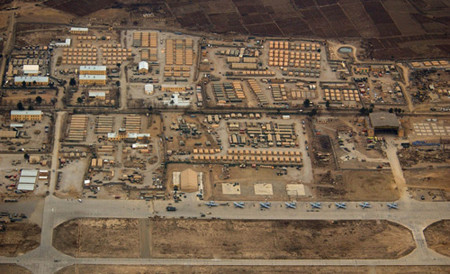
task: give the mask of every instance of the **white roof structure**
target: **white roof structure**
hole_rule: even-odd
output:
[[[173,184],[174,186],[178,186],[179,188],[180,184],[180,178],[181,172],[173,172]]]
[[[80,66],[80,72],[83,71],[106,71],[106,66]]]
[[[70,38],[66,38],[65,41],[66,42],[56,42],[54,45],[58,47],[69,47],[71,44],[71,40]]]
[[[34,184],[19,184],[17,188],[17,190],[24,191],[33,191],[35,186]]]
[[[140,61],[142,62],[139,62],[138,67],[139,70],[144,69],[148,70],[149,69],[149,65],[148,62],[144,61]]]
[[[144,137],[150,138],[150,134],[148,133],[128,133],[127,136],[127,138],[146,138]]]
[[[41,115],[44,113],[40,110],[11,110],[10,114],[13,115]]]
[[[106,96],[106,92],[100,91],[89,91],[89,97],[104,97]]]
[[[23,128],[24,126],[24,124],[22,123],[11,123],[10,126],[10,128]]]
[[[83,75],[79,75],[79,80],[106,80],[106,75],[87,75],[81,74]]]
[[[146,94],[152,94],[154,92],[154,88],[153,84],[147,84],[144,86],[144,90]]]
[[[88,32],[88,28],[78,27],[71,27],[70,32]]]
[[[36,181],[36,177],[26,177],[22,176],[21,178],[20,176],[19,183],[20,184],[34,184]]]
[[[107,133],[107,138],[116,138],[117,137],[117,133],[115,132],[111,132],[113,133]]]
[[[38,170],[29,170],[23,169],[21,172],[20,176],[23,177],[36,177],[38,174]]]
[[[25,74],[38,74],[39,72],[39,65],[23,65],[23,70]]]
[[[174,93],[170,98],[164,100],[164,104],[171,106],[186,107],[188,107],[190,104],[190,100],[185,100],[182,98],[180,98],[178,93]]]
[[[14,82],[16,83],[20,83],[25,81],[27,83],[32,83],[35,81],[39,83],[48,83],[49,81],[49,77],[43,76],[15,76],[14,78]]]

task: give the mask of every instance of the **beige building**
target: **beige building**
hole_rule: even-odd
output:
[[[11,120],[14,121],[40,121],[42,120],[43,112],[40,110],[22,110],[24,111],[18,110],[12,110],[10,114],[11,114]]]
[[[79,75],[79,81],[80,85],[106,85],[106,75],[91,75],[85,74],[87,75]]]
[[[79,72],[80,76],[83,75],[106,75],[106,66],[80,66]]]

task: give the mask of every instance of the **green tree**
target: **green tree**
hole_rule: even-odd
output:
[[[389,111],[389,113],[393,113],[394,112],[393,108],[390,108]]]
[[[69,82],[70,87],[71,86],[75,86],[76,85],[76,81],[75,78],[71,78]]]
[[[25,153],[24,155],[24,159],[28,161],[30,157],[29,154]]]
[[[24,110],[25,109],[22,102],[19,102],[17,105],[17,109],[20,110]]]
[[[38,96],[37,96],[35,100],[37,104],[41,104],[42,102],[42,97]]]
[[[26,82],[24,80],[22,83],[22,87],[25,88],[26,86]]]
[[[327,100],[325,104],[326,108],[329,109],[330,105],[330,101]]]
[[[306,107],[306,108],[310,106],[310,100],[309,99],[305,99],[303,103],[304,107]]]
[[[83,101],[84,100],[80,97],[79,98],[78,96],[77,101],[80,105]]]

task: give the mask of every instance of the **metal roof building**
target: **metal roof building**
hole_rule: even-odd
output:
[[[31,170],[23,169],[21,172],[20,176],[27,177],[36,177],[38,174],[38,170]]]
[[[16,84],[20,84],[23,82],[28,83],[26,84],[31,84],[35,82],[37,83],[35,84],[48,84],[49,82],[49,77],[43,76],[15,76],[14,79],[14,83]]]
[[[106,66],[80,66],[80,74],[83,71],[106,71]]]
[[[386,112],[374,112],[369,114],[370,121],[373,128],[376,129],[397,129],[401,126],[396,115],[392,113]]]
[[[41,115],[44,113],[40,110],[11,110],[10,114],[13,115]]]
[[[149,68],[149,66],[148,62],[144,61],[140,61],[142,62],[139,62],[138,67],[139,72],[148,72]]]
[[[23,65],[23,70],[24,74],[38,74],[39,72],[39,65]]]

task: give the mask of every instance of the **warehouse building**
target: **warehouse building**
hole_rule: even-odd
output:
[[[106,75],[90,75],[86,74],[86,75],[81,74],[80,76],[79,74],[79,81],[81,85],[106,85]]]
[[[25,65],[24,64],[23,69],[24,74],[26,74],[30,76],[33,75],[38,75],[39,73],[39,65]]]
[[[150,95],[154,93],[154,88],[153,84],[147,84],[144,86],[144,90],[145,94]]]
[[[80,66],[79,73],[81,75],[106,75],[106,66]]]
[[[190,100],[182,99],[184,98],[180,97],[180,94],[176,93],[169,98],[164,98],[163,103],[164,101],[164,104],[169,106],[184,107],[189,107],[190,105]]]
[[[374,136],[381,133],[394,134],[398,135],[400,137],[404,136],[404,131],[396,115],[392,113],[386,112],[375,112],[369,114],[369,123],[370,121],[368,132],[368,136]]]
[[[12,122],[13,121],[41,121],[43,116],[43,112],[40,110],[12,110],[10,113]]]
[[[89,98],[92,99],[101,100],[105,100],[106,98],[106,92],[104,91],[89,91],[88,94]]]
[[[185,192],[193,192],[197,191],[202,177],[202,172],[197,172],[189,168],[181,172],[173,172],[173,186],[179,190],[181,190]]]
[[[54,46],[59,47],[70,47],[71,43],[71,39],[70,38],[66,38],[64,42],[58,42],[54,43]]]
[[[9,130],[0,130],[0,139],[7,139],[16,138],[17,136],[18,131],[17,133],[17,131]]]
[[[87,34],[88,32],[88,28],[76,27],[71,27],[69,31],[72,34]]]
[[[25,82],[25,85],[29,86],[34,85],[44,86],[49,84],[49,78],[45,76],[15,76],[14,79],[14,83],[16,86],[21,85]]]
[[[27,170],[23,169],[20,174],[19,182],[17,188],[18,190],[23,191],[33,191],[35,187],[36,180],[38,175],[38,171],[36,170]]]
[[[138,69],[139,73],[148,73],[149,69],[149,65],[148,62],[144,61],[140,61],[138,65]]]

